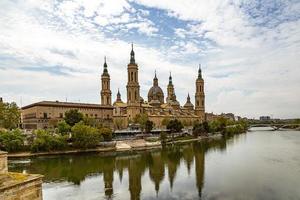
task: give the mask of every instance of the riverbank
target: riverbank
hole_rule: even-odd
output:
[[[30,152],[26,152],[8,153],[8,158],[13,158],[34,157],[41,156],[62,155],[70,154],[89,153],[107,153],[114,152],[119,153],[117,152],[140,151],[156,149],[159,149],[163,147],[163,145],[160,141],[152,142],[147,142],[146,140],[142,139],[132,139],[134,140],[130,140],[118,141],[114,147],[101,147],[90,149],[82,149],[66,150],[60,151],[42,152],[34,153]],[[196,138],[170,141],[166,142],[165,145],[181,144],[204,140],[221,138],[223,136],[220,134],[215,134],[217,135],[205,136],[200,136]]]

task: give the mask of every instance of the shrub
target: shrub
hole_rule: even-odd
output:
[[[62,121],[57,124],[58,132],[62,135],[67,135],[71,130],[71,126],[64,121]]]
[[[167,139],[167,133],[163,132],[161,132],[160,135],[160,139],[162,144],[165,144]]]
[[[33,133],[37,136],[36,137],[31,145],[31,151],[34,152],[52,151],[57,150],[62,150],[67,148],[67,137],[58,135],[54,135],[50,134],[47,130],[45,130],[39,129],[41,130],[37,130]]]
[[[88,148],[92,148],[97,146],[101,139],[101,137],[99,129],[95,128],[86,125],[85,126],[83,122],[79,122],[73,126],[71,130],[72,132],[72,138],[73,146],[79,148],[84,148],[84,149]]]
[[[10,152],[14,152],[22,150],[24,147],[24,142],[25,138],[24,136],[19,129],[14,129],[16,130],[8,131],[0,131],[0,149],[3,150]]]
[[[112,139],[112,130],[110,128],[102,127],[104,128],[100,128],[100,131],[99,129],[100,134],[103,138],[105,141],[111,141]]]

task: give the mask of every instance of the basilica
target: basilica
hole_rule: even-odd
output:
[[[188,94],[186,102],[182,107],[176,98],[175,89],[171,74],[170,72],[169,81],[167,88],[167,94],[166,99],[162,89],[159,84],[156,71],[153,80],[153,85],[148,92],[147,100],[140,96],[140,90],[138,69],[139,67],[135,60],[135,54],[132,45],[132,49],[130,55],[130,61],[127,67],[128,80],[126,85],[127,93],[127,102],[122,101],[120,93],[118,89],[117,97],[113,104],[112,103],[110,84],[110,76],[108,72],[106,60],[105,60],[101,77],[102,88],[101,91],[101,106],[113,106],[113,118],[114,122],[122,123],[125,128],[131,123],[138,114],[147,114],[149,119],[154,122],[156,128],[163,127],[165,121],[175,119],[182,121],[185,126],[191,125],[196,121],[200,122],[205,120],[205,105],[204,82],[202,76],[201,69],[199,66],[198,74],[195,78],[195,94],[194,98],[195,106],[191,101],[189,94]]]

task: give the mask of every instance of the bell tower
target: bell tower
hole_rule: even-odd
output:
[[[141,111],[140,98],[140,88],[138,80],[138,66],[135,61],[135,54],[133,48],[133,43],[132,45],[132,49],[130,55],[130,62],[127,66],[128,76],[128,80],[126,88],[127,88],[127,117],[132,120],[138,113],[139,115]]]
[[[110,76],[107,69],[106,56],[104,59],[103,72],[101,76],[102,89],[101,90],[101,105],[111,106],[111,98],[110,81]]]
[[[195,113],[198,117],[199,115],[200,120],[203,121],[205,120],[205,100],[204,85],[204,81],[202,77],[201,65],[199,65],[198,76],[198,78],[196,80],[196,85],[195,102]]]

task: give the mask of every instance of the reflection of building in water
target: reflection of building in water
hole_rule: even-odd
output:
[[[202,148],[202,143],[194,143],[193,147],[194,147],[195,165],[196,185],[198,190],[198,194],[200,198],[202,194],[203,182],[204,178],[204,174],[205,156],[205,152],[203,146]]]
[[[161,152],[158,152],[148,155],[151,156],[149,166],[149,175],[152,181],[154,182],[155,186],[156,194],[158,195],[160,183],[163,181],[165,173],[164,168],[164,162],[162,156],[161,157]]]
[[[170,187],[172,191],[174,181],[176,176],[177,169],[180,164],[180,160],[182,155],[178,148],[176,146],[169,151],[168,150],[167,156],[167,160],[168,174],[170,186]]]
[[[192,144],[189,144],[188,146],[183,149],[183,158],[185,162],[187,167],[188,173],[190,175],[191,166],[193,162],[194,158],[194,154],[192,146]]]
[[[115,160],[111,157],[109,158],[108,158],[107,162],[103,163],[103,174],[104,187],[105,196],[108,198],[106,199],[111,199],[113,194],[113,186],[114,166]]]

